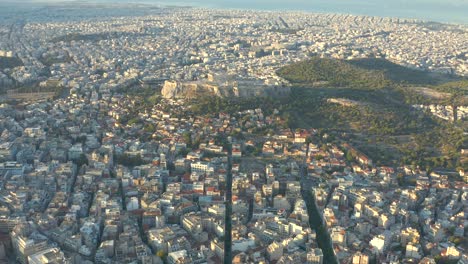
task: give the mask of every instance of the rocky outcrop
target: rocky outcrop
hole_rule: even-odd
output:
[[[173,81],[165,81],[165,82],[161,91],[162,96],[165,98],[174,98],[181,92],[181,88],[179,87],[177,82]]]
[[[269,96],[281,96],[288,95],[290,91],[289,87],[285,86],[263,85],[258,83],[248,82],[241,82],[243,83],[234,82],[224,83],[224,85],[219,85],[209,82],[188,82],[166,81],[161,91],[161,93],[164,98],[194,98],[200,96],[210,96],[233,97]]]
[[[161,91],[162,96],[165,98],[193,98],[202,95],[222,96],[222,95],[218,86],[204,83],[192,82],[183,83],[175,81],[166,81]]]

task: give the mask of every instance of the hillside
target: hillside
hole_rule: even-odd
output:
[[[468,164],[461,164],[460,149],[468,146],[468,140],[463,134],[463,129],[441,120],[423,112],[414,110],[411,106],[406,104],[402,95],[393,89],[367,90],[347,88],[312,88],[296,87],[291,90],[290,96],[281,98],[232,98],[210,97],[198,98],[191,102],[191,110],[198,114],[205,113],[216,115],[221,112],[234,113],[247,109],[260,108],[266,113],[270,113],[278,109],[285,128],[320,128],[328,133],[342,137],[364,152],[379,164],[398,166],[402,164],[417,164],[424,167],[432,168],[441,164],[449,168],[468,166]],[[335,102],[348,102],[343,104]]]
[[[309,60],[286,66],[277,71],[278,75],[294,84],[333,87],[346,87],[362,89],[381,89],[389,86],[390,84],[383,71],[371,70],[355,66],[345,61],[326,58],[313,57]]]
[[[468,79],[460,79],[462,80],[453,81],[440,84],[432,87],[435,90],[442,92],[464,96],[468,96]]]
[[[428,86],[441,87],[437,90],[454,90],[444,86],[447,81],[452,81],[454,86],[465,84],[461,78],[455,76],[433,73],[412,69],[396,64],[384,59],[373,58],[349,60],[340,60],[329,58],[312,57],[308,60],[288,65],[278,70],[277,74],[294,84],[303,86],[340,87],[356,88],[360,89],[371,90],[386,88],[398,85],[421,86]]]
[[[431,104],[454,105],[468,105],[468,79],[457,76],[423,71],[412,69],[396,64],[384,59],[375,58],[348,60],[342,60],[327,58],[312,57],[308,60],[285,66],[278,70],[277,74],[287,80],[295,87],[315,88],[319,87],[324,88],[349,88],[370,91],[384,89],[390,89],[399,100],[402,100],[409,104]]]
[[[422,85],[432,85],[440,83],[442,80],[442,78],[454,78],[446,75],[436,74],[414,69],[412,69],[396,64],[385,59],[371,58],[367,58],[365,59],[360,59],[344,61],[346,63],[356,67],[362,69],[368,70],[372,72],[383,72],[385,79],[397,84]]]
[[[385,61],[375,60],[342,61],[330,59],[313,58],[310,60],[283,67],[277,73],[292,82],[293,86],[288,97],[278,98],[256,98],[249,99],[219,98],[200,98],[193,102],[192,110],[199,113],[235,112],[244,109],[261,108],[266,112],[271,112],[275,109],[279,110],[285,127],[294,128],[321,128],[333,135],[346,138],[346,140],[363,151],[379,164],[391,165],[412,164],[433,168],[442,165],[449,168],[465,167],[460,158],[460,149],[468,146],[468,139],[463,134],[463,125],[449,123],[424,112],[416,110],[411,106],[413,103],[450,102],[460,91],[464,91],[465,83],[459,82],[440,84],[441,80],[429,73],[412,70]]]
[[[463,134],[463,125],[454,125],[438,119],[429,114],[414,110],[410,105],[418,104],[466,105],[468,81],[458,77],[425,72],[407,68],[382,59],[363,59],[346,61],[327,58],[314,57],[309,60],[286,66],[277,71],[278,75],[290,81],[293,87],[289,100],[280,106],[289,127],[316,127],[348,135],[350,141],[376,160],[385,164],[412,163],[431,167],[443,164],[448,167],[467,166],[468,164],[461,164],[459,150],[468,145],[468,140]],[[337,98],[341,101],[351,100],[354,104],[336,104]]]

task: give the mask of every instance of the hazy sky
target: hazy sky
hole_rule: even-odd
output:
[[[468,0],[334,0],[330,2],[338,3],[340,2],[347,5],[352,3],[359,4],[364,4],[385,3],[392,5],[405,5],[409,4],[416,5],[432,4],[449,5],[468,6]],[[25,2],[72,2],[76,1],[83,2],[156,2],[162,2],[157,0],[152,1],[150,0],[0,0],[0,2],[14,2],[18,3]],[[238,2],[245,2],[262,4],[275,3],[284,3],[289,5],[298,4],[302,5],[305,4],[312,4],[318,1],[310,0],[252,0],[248,1],[230,0],[219,0],[219,2],[224,2],[230,4]],[[161,1],[164,2],[170,2],[203,3],[212,3],[214,0],[176,0],[174,1]]]
[[[349,5],[355,4],[356,5],[380,5],[384,4],[390,6],[399,6],[403,7],[408,6],[438,5],[442,6],[449,6],[468,7],[468,0],[327,0],[253,0],[177,0],[172,1],[158,0],[0,0],[0,2],[16,3],[35,2],[40,2],[44,3],[51,2],[122,2],[141,2],[152,3],[164,2],[205,4],[212,4],[218,2],[219,5],[225,4],[228,5],[247,3],[252,5],[259,4],[263,4],[267,5],[272,4],[276,5],[279,4],[283,4],[292,8],[296,5],[302,6],[307,5],[313,5],[316,3],[330,2],[334,5],[338,4]]]

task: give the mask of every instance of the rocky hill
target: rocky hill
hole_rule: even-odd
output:
[[[166,81],[161,91],[162,96],[165,98],[195,98],[199,96],[208,96],[231,97],[269,96],[274,96],[272,97],[288,95],[290,91],[290,88],[282,85],[268,85],[252,80],[247,81],[236,81],[226,82],[219,84],[212,82],[197,81],[191,82]]]

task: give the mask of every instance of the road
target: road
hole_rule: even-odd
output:
[[[315,230],[317,237],[317,243],[319,247],[322,251],[324,256],[323,263],[332,264],[338,264],[333,248],[329,233],[322,220],[321,214],[315,203],[315,197],[312,188],[318,184],[313,180],[308,177],[307,169],[307,165],[306,161],[309,154],[309,147],[307,147],[306,154],[302,163],[300,167],[301,179],[301,193],[304,200],[306,204],[309,217],[309,224],[311,229]]]
[[[232,147],[233,146],[229,145],[228,150],[228,158],[226,183],[225,218],[225,227],[224,256],[224,264],[232,264]]]

